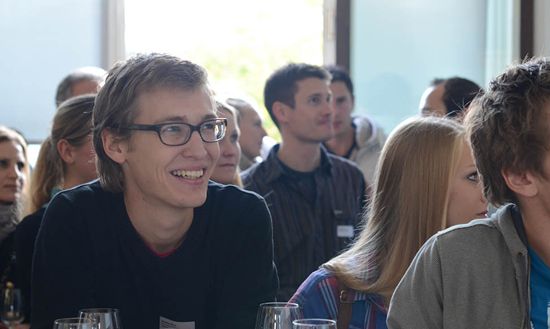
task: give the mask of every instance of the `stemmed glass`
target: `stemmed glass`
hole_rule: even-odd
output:
[[[293,328],[296,329],[336,329],[337,327],[336,325],[336,321],[328,319],[301,319],[293,321]]]
[[[90,319],[83,319],[76,317],[72,318],[64,318],[58,319],[54,321],[53,329],[94,329],[94,321]]]
[[[302,319],[302,314],[299,305],[294,303],[276,302],[271,302],[269,303],[264,303],[260,304],[257,315],[256,324],[255,329],[292,329],[293,320]]]
[[[21,323],[24,319],[23,310],[23,305],[22,294],[20,289],[16,289],[11,286],[7,286],[6,288],[2,289],[1,293],[0,304],[0,317],[3,323],[7,325],[9,329],[13,329],[16,325]]]
[[[80,318],[93,320],[95,323],[94,329],[121,329],[122,327],[120,319],[120,315],[118,309],[108,308],[91,308],[87,309],[83,309],[79,311],[80,314]]]

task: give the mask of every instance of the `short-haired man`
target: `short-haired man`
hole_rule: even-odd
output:
[[[104,82],[107,73],[104,69],[97,67],[90,66],[88,67],[82,67],[75,70],[63,78],[57,87],[55,101],[57,107],[63,102],[69,98],[90,93],[95,94],[97,93]]]
[[[332,102],[334,110],[334,118],[333,122],[334,136],[323,144],[329,152],[348,159],[356,163],[363,173],[366,182],[368,186],[372,186],[374,179],[374,174],[380,153],[386,139],[383,129],[372,120],[366,116],[352,116],[352,112],[355,104],[354,89],[351,78],[345,69],[338,66],[328,66],[326,68],[332,76],[330,87],[332,94]]]
[[[280,130],[282,143],[272,148],[267,159],[242,173],[245,188],[257,192],[266,199],[273,219],[276,263],[280,281],[279,300],[288,300],[307,276],[345,247],[353,237],[356,226],[360,219],[365,193],[365,183],[360,171],[351,161],[328,154],[321,144],[332,136],[332,118],[331,95],[329,87],[330,74],[321,67],[305,64],[288,64],[274,72],[267,80],[264,90],[265,105],[271,117]]]
[[[482,88],[473,81],[459,77],[453,77],[445,79],[437,78],[432,81],[429,86],[424,92],[419,103],[419,110],[421,115],[426,116],[439,116],[462,120],[466,109],[477,95],[482,92]]]
[[[98,159],[99,181],[57,194],[48,207],[37,239],[33,267],[33,307],[32,328],[50,328],[55,318],[76,316],[80,308],[97,307],[112,307],[120,309],[123,328],[253,328],[258,303],[274,300],[278,280],[273,265],[273,248],[270,216],[265,202],[259,196],[233,187],[208,182],[219,155],[218,141],[224,137],[226,121],[216,116],[215,104],[207,84],[206,72],[198,65],[168,55],[150,54],[137,56],[115,66],[110,72],[104,86],[98,94],[93,114],[94,132],[93,140]]]
[[[508,328],[537,329],[549,327],[550,319],[550,164],[550,62],[545,59],[535,59],[512,66],[494,80],[485,94],[474,101],[465,120],[477,165],[488,200],[497,205],[504,205],[489,219],[479,220],[438,233],[421,248],[393,295],[387,321],[389,328]]]
[[[260,155],[263,143],[263,139],[267,134],[263,126],[263,121],[261,116],[256,109],[247,101],[237,98],[229,98],[225,101],[237,110],[239,127],[241,132],[239,143],[241,147],[242,155],[240,161],[239,168],[244,171],[256,163],[258,158]]]

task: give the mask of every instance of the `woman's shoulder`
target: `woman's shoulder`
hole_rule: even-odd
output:
[[[339,294],[339,287],[337,278],[330,272],[324,268],[320,268],[309,276],[302,284],[290,300],[290,302],[296,303],[301,306],[303,312],[305,317],[335,318],[337,314],[337,309]]]
[[[322,267],[310,274],[310,276],[307,280],[311,279],[311,281],[318,283],[316,284],[324,283],[332,285],[338,283],[338,279],[337,278],[332,272],[327,269],[323,267]]]
[[[299,296],[297,295],[305,296],[310,295],[328,296],[337,293],[339,287],[339,283],[337,277],[331,272],[324,268],[319,268],[319,269],[310,274],[308,278],[302,283],[296,292],[294,296]]]

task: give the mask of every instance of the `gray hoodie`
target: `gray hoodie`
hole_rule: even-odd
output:
[[[355,127],[355,146],[348,159],[355,162],[362,172],[368,186],[372,186],[376,167],[380,153],[386,139],[386,135],[381,127],[367,117],[363,116],[358,116],[353,118],[353,123]]]
[[[429,239],[417,254],[395,291],[391,301],[387,320],[388,328],[393,329],[407,328],[418,329],[444,328],[523,329],[531,328],[530,321],[529,273],[530,265],[521,218],[515,206],[508,205],[501,208],[489,219],[477,220],[465,225],[455,226],[439,233]]]

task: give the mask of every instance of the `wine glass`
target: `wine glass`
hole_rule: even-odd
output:
[[[95,329],[121,329],[122,327],[120,319],[120,315],[118,309],[110,308],[90,308],[86,309],[79,310],[80,318],[88,319],[92,319],[95,323]]]
[[[9,329],[11,329],[22,322],[24,318],[23,311],[23,307],[22,294],[20,289],[16,289],[9,286],[1,290],[0,307],[0,317],[3,323],[7,325]]]
[[[94,329],[94,326],[95,322],[91,319],[86,319],[75,317],[73,318],[64,318],[58,319],[54,321],[53,329]]]
[[[256,324],[255,329],[292,329],[292,325],[293,321],[302,318],[302,314],[299,305],[295,303],[277,302],[272,302],[268,303],[264,303],[260,304],[257,315]]]
[[[293,321],[293,329],[336,329],[336,321],[328,319],[299,319]]]

